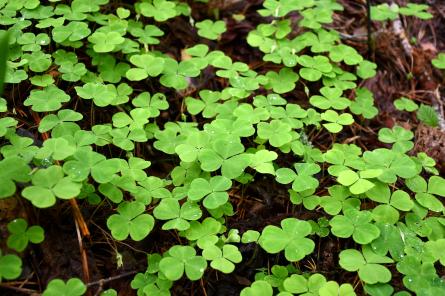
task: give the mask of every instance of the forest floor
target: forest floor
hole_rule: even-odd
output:
[[[354,140],[364,151],[384,146],[377,139],[377,131],[384,127],[391,127],[397,124],[415,132],[415,152],[423,151],[436,160],[441,172],[445,173],[445,130],[431,128],[419,123],[413,114],[401,112],[394,108],[393,101],[401,97],[406,97],[418,102],[438,107],[442,117],[445,103],[445,88],[441,87],[444,78],[441,72],[432,68],[430,61],[440,52],[445,52],[445,1],[430,1],[430,12],[435,16],[430,20],[400,17],[406,37],[396,33],[392,22],[372,22],[371,48],[368,47],[366,1],[340,0],[345,10],[336,14],[333,27],[341,33],[345,43],[354,47],[364,56],[378,65],[377,75],[364,83],[374,94],[376,107],[380,110],[377,117],[362,124],[355,123],[342,134],[342,139],[334,139],[338,142],[349,143]],[[0,284],[0,295],[32,295],[41,290],[49,278],[83,277],[82,258],[79,252],[79,240],[70,206],[66,203],[47,210],[38,210],[17,198],[0,203],[0,234],[6,238],[6,223],[13,217],[26,215],[45,228],[45,241],[41,244],[31,246],[24,255],[24,280]],[[149,241],[127,243],[113,240],[106,227],[106,218],[110,215],[99,207],[80,202],[80,209],[91,234],[83,244],[87,258],[90,277],[89,286],[95,290],[100,287],[115,288],[121,296],[136,295],[130,286],[133,275],[146,269],[146,251],[162,251],[171,241],[180,239],[163,232],[153,233]],[[231,193],[237,214],[227,221],[227,225],[240,230],[249,229],[261,230],[264,225],[276,223],[287,216],[291,205],[288,200],[275,197],[284,196],[288,193],[271,178],[264,177],[241,191]],[[263,19],[257,13],[262,1],[251,0],[247,1],[213,1],[219,12],[219,18],[226,20],[227,28],[216,48],[222,50],[234,60],[246,62],[253,69],[264,64],[261,52],[249,46],[245,41],[248,32],[254,29]],[[235,272],[229,275],[214,272],[197,282],[179,281],[172,291],[172,295],[238,295],[240,288],[249,284],[258,267],[266,266],[270,256],[247,245],[240,248],[245,260],[237,266]],[[357,279],[338,267],[338,259],[333,255],[346,248],[345,242],[334,239],[316,240],[316,252],[300,262],[300,269],[320,271],[335,280],[357,284]],[[179,57],[182,50],[196,43],[195,34],[185,18],[180,17],[164,24],[168,28],[159,49]],[[152,151],[141,151],[154,160],[149,173],[163,177],[173,168],[166,155]],[[326,148],[332,144],[332,135],[325,131],[310,133],[310,139],[315,147]],[[195,19],[200,19],[200,4],[189,0]],[[175,118],[180,111],[172,109],[161,115],[166,121]],[[315,213],[302,209],[298,216],[308,219]],[[218,82],[214,77],[206,82],[206,87],[214,89]],[[300,102],[298,91],[306,98],[302,89],[293,92],[296,102]],[[244,20],[238,23],[231,17],[236,14],[244,16]],[[410,45],[411,53],[403,44],[406,38]],[[171,108],[180,108],[180,104],[171,103]],[[96,114],[98,120],[108,114]],[[319,186],[323,189],[323,178]],[[117,251],[122,257],[117,259]],[[237,199],[242,193],[243,199]]]

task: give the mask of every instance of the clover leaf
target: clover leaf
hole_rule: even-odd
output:
[[[81,184],[72,181],[69,177],[65,177],[61,166],[54,165],[44,169],[40,169],[32,175],[32,185],[25,188],[22,192],[23,197],[27,199],[35,206],[41,208],[46,208],[54,205],[56,201],[56,197],[63,199],[69,199],[74,198],[80,194]]]
[[[63,109],[58,111],[57,115],[55,114],[50,114],[46,116],[40,121],[38,130],[42,133],[57,128],[62,129],[66,126],[70,125],[70,123],[81,120],[84,116],[82,114],[77,112],[70,109]]]
[[[164,32],[156,26],[154,25],[147,25],[143,28],[139,27],[129,28],[129,30],[130,34],[136,37],[138,37],[138,41],[143,44],[159,44],[160,42],[158,38],[156,38],[164,35]]]
[[[382,174],[382,170],[378,169],[374,169],[364,170],[357,173],[349,169],[340,172],[338,176],[337,181],[344,186],[348,186],[351,193],[356,194],[360,194],[365,192],[369,190],[375,186],[373,182],[372,182],[367,179],[376,178]]]
[[[214,117],[217,113],[216,108],[218,104],[217,103],[221,97],[221,93],[217,91],[203,90],[199,92],[200,99],[196,99],[191,97],[187,97],[185,101],[187,106],[187,110],[191,115],[196,115],[202,112],[202,116],[205,118],[209,118]]]
[[[125,39],[117,32],[99,32],[97,31],[88,37],[88,41],[92,43],[93,44],[93,48],[95,52],[100,53],[110,52],[116,49],[117,46],[123,43],[124,43]]]
[[[108,85],[98,82],[89,82],[81,86],[76,86],[75,89],[78,96],[84,99],[92,99],[95,105],[100,107],[104,107],[109,105],[113,103],[113,101],[117,98],[117,94],[116,89],[113,85],[108,84]]]
[[[345,215],[338,215],[332,218],[330,222],[331,227],[331,231],[335,236],[343,238],[353,237],[354,241],[360,244],[367,244],[371,242],[375,239],[380,235],[380,231],[378,227],[371,223],[372,217],[371,212],[367,211],[360,211],[356,209],[352,208],[348,208],[343,211]]]
[[[227,274],[232,272],[236,269],[234,263],[239,263],[242,261],[242,257],[241,253],[235,245],[225,244],[222,249],[214,245],[207,247],[203,250],[202,256],[207,260],[211,261],[210,266],[215,269]]]
[[[39,148],[34,145],[34,141],[30,138],[15,135],[9,139],[11,145],[5,145],[0,148],[1,155],[2,153],[5,158],[9,158],[13,156],[17,156],[21,158],[26,162],[30,162],[34,157]]]
[[[295,191],[300,192],[311,189],[315,189],[318,187],[319,183],[317,179],[312,176],[320,171],[320,167],[314,163],[295,163],[294,166],[297,173],[295,173],[292,169],[286,168],[281,168],[276,171],[276,181],[282,184],[287,184],[292,182],[292,189]]]
[[[11,254],[3,255],[1,249],[0,252],[0,281],[1,283],[2,279],[11,280],[18,278],[21,274],[22,272],[22,261],[18,256]]]
[[[159,57],[155,57],[150,54],[144,54],[140,55],[134,55],[130,57],[130,62],[138,68],[133,68],[129,69],[126,73],[126,77],[130,80],[135,81],[139,81],[144,79],[149,76],[154,77],[159,75],[164,69],[164,59]]]
[[[314,241],[305,237],[310,234],[312,229],[309,222],[293,218],[287,218],[281,221],[281,228],[273,225],[269,225],[264,228],[259,239],[260,246],[267,252],[273,254],[279,253],[279,252],[284,250],[286,259],[292,262],[298,261],[302,259],[313,251],[315,246]]]
[[[353,249],[342,250],[339,256],[340,260],[339,263],[342,268],[348,271],[358,271],[359,278],[368,284],[385,283],[391,281],[391,272],[387,268],[379,264],[386,263],[391,263],[394,261],[387,257],[378,255],[373,252],[371,248],[365,246],[363,249],[363,255],[360,251]]]
[[[328,110],[321,114],[321,119],[328,122],[329,123],[323,123],[323,126],[328,130],[333,133],[337,133],[341,131],[343,128],[343,126],[353,124],[354,120],[351,114],[347,113],[340,114],[340,116],[336,111],[330,110]]]
[[[302,67],[299,72],[300,76],[308,81],[315,81],[319,80],[322,76],[327,74],[331,72],[333,68],[329,61],[327,57],[319,55],[312,57],[307,55],[303,55],[298,58],[298,62]]]
[[[400,7],[399,12],[404,15],[410,16],[414,16],[416,17],[425,20],[430,19],[434,16],[432,14],[426,11],[429,7],[428,5],[424,4],[406,3],[408,4],[404,7]]]
[[[346,98],[342,97],[342,90],[338,88],[334,87],[322,87],[319,92],[324,96],[315,95],[310,98],[310,103],[314,106],[321,109],[328,109],[332,108],[338,110],[343,110],[348,107],[352,103]]]
[[[190,241],[196,241],[197,246],[202,249],[210,245],[214,245],[219,240],[217,234],[221,232],[223,225],[212,217],[206,217],[202,223],[195,221],[190,221],[190,228],[185,231],[182,235],[186,237]]]
[[[176,281],[182,277],[185,271],[186,276],[193,281],[200,279],[207,267],[207,261],[201,256],[196,256],[196,252],[195,249],[189,246],[183,246],[175,245],[169,249],[168,254],[169,256],[162,258],[159,264],[159,269],[166,277],[168,279],[172,281]]]
[[[391,194],[387,185],[386,184],[378,183],[378,185],[367,192],[366,193],[367,197],[377,202],[383,203],[379,205],[373,209],[372,213],[374,221],[391,224],[395,224],[399,219],[399,214],[398,210],[403,211],[410,211],[414,207],[414,203],[407,192],[400,190],[396,190]]]
[[[399,126],[395,126],[391,129],[385,128],[380,129],[378,134],[378,138],[380,142],[387,143],[394,143],[392,149],[398,152],[404,153],[412,149],[415,146],[411,140],[414,136],[412,132],[403,128]]]
[[[143,214],[145,211],[145,207],[143,203],[135,201],[133,202],[122,202],[117,209],[118,214],[111,215],[107,220],[107,225],[111,232],[113,237],[117,240],[123,240],[130,236],[135,241],[139,241],[145,238],[152,230],[155,222],[153,217],[148,214]]]
[[[267,72],[266,76],[269,80],[265,87],[268,89],[273,89],[273,91],[279,94],[286,93],[292,91],[295,87],[295,83],[299,80],[299,76],[289,68],[282,68],[278,73],[273,71]]]
[[[393,102],[396,109],[402,111],[412,112],[417,110],[418,109],[418,105],[412,100],[408,98],[404,97],[400,97],[402,98],[397,99]]]
[[[29,69],[34,72],[43,72],[47,70],[51,65],[52,64],[51,55],[47,54],[44,53],[40,51],[35,51],[37,52],[33,52],[30,54],[23,54],[22,58],[27,60],[28,61]]]
[[[245,288],[241,291],[240,296],[272,296],[273,294],[273,290],[270,284],[265,281],[261,280],[257,280],[249,287]]]
[[[269,122],[260,122],[257,126],[257,131],[258,135],[261,139],[268,140],[271,146],[276,147],[280,147],[292,141],[291,129],[292,129],[290,125],[280,120],[273,120]]]
[[[30,174],[31,170],[27,163],[21,158],[16,156],[13,156],[0,160],[0,199],[11,196],[15,193],[16,189],[15,182],[26,182],[30,180]]]
[[[283,285],[285,291],[295,294],[301,294],[309,296],[318,295],[320,288],[326,284],[326,279],[322,274],[315,273],[306,279],[303,275],[294,274],[284,280]]]
[[[43,296],[79,296],[84,295],[87,289],[86,285],[78,278],[72,278],[65,282],[60,279],[55,279],[51,280],[42,295]]]
[[[439,53],[436,58],[431,61],[432,65],[437,68],[440,69],[445,69],[445,53]]]
[[[165,21],[176,16],[177,14],[176,7],[176,3],[172,1],[162,0],[153,0],[152,3],[142,2],[139,7],[142,15],[148,17],[153,17],[156,21],[161,22]]]
[[[70,142],[64,138],[50,138],[44,142],[42,147],[36,153],[35,157],[39,159],[47,159],[51,158],[55,160],[63,160],[72,155],[76,152],[76,148],[73,143]]]
[[[91,31],[88,27],[88,24],[84,22],[73,21],[64,26],[57,26],[52,30],[53,40],[58,43],[63,43],[64,41],[68,41],[72,42],[81,40],[86,37],[90,35]]]
[[[194,132],[189,134],[185,143],[176,146],[175,151],[178,155],[182,161],[188,162],[192,162],[196,160],[203,149],[208,145],[209,141],[209,137],[207,133],[203,132]]]
[[[87,150],[80,150],[73,154],[73,159],[68,160],[64,163],[63,168],[64,172],[74,181],[82,181],[86,179],[90,174],[96,182],[101,183],[105,183],[110,182],[118,171],[120,167],[117,159],[107,159],[101,154],[93,151]]]
[[[29,97],[24,101],[24,106],[31,106],[31,109],[36,112],[44,112],[55,111],[61,108],[62,104],[67,102],[70,100],[70,96],[65,93],[64,91],[53,85],[49,85],[51,86],[46,87],[41,90],[32,90]]]
[[[347,45],[342,44],[332,47],[329,53],[329,57],[332,61],[336,62],[340,62],[342,61],[348,65],[355,65],[360,64],[363,60],[362,56],[352,47],[351,47]]]
[[[363,158],[367,164],[367,168],[372,169],[381,169],[383,172],[376,178],[381,181],[387,183],[393,183],[397,181],[397,177],[407,178],[411,178],[415,176],[418,172],[416,165],[412,159],[408,156],[394,151],[383,148],[379,148],[372,151],[367,151],[363,154]]]
[[[244,146],[239,141],[235,141],[222,139],[218,139],[213,141],[210,148],[204,148],[200,153],[198,157],[201,164],[201,168],[205,171],[210,172],[217,170],[221,167],[221,174],[225,177],[232,179],[239,177],[247,166],[250,164],[250,154],[244,153]]]
[[[170,58],[164,60],[165,66],[164,64],[163,74],[160,79],[161,84],[167,87],[172,87],[178,90],[184,89],[188,86],[188,82],[187,77],[195,77],[200,74],[200,70],[195,63],[191,60],[186,60],[179,63],[175,60]]]
[[[319,295],[322,296],[356,296],[356,294],[352,285],[350,284],[343,284],[339,285],[337,282],[333,281],[329,281],[323,285],[318,291]]]
[[[194,25],[198,28],[198,35],[205,38],[209,39],[214,40],[218,39],[220,35],[226,31],[226,26],[224,21],[218,21],[214,22],[208,19],[200,22],[198,22]]]
[[[44,239],[44,233],[43,228],[37,225],[28,228],[28,223],[23,219],[19,218],[12,221],[8,224],[8,230],[10,234],[7,240],[8,247],[13,249],[21,253],[27,246],[29,241],[35,244],[41,243]]]
[[[357,67],[357,74],[360,78],[365,79],[371,78],[375,76],[376,75],[376,71],[377,65],[374,63],[366,60],[362,60]]]
[[[360,208],[360,201],[356,198],[349,198],[351,194],[347,187],[339,185],[335,185],[328,188],[329,196],[324,196],[320,198],[320,204],[323,208],[325,212],[333,216],[338,214],[342,210],[346,210],[346,208]]]
[[[444,208],[443,203],[437,198],[434,195],[445,197],[445,190],[443,189],[445,185],[445,181],[442,177],[436,176],[431,176],[427,183],[423,177],[419,176],[412,177],[414,178],[406,180],[406,184],[411,191],[415,192],[415,198],[418,203],[424,207],[430,210],[436,212],[441,212]]]
[[[196,220],[201,217],[202,213],[198,205],[192,202],[187,202],[181,205],[179,203],[176,199],[170,198],[166,198],[161,200],[158,206],[154,209],[153,214],[156,219],[163,220],[170,220],[162,226],[162,229],[167,230],[172,229],[176,229],[180,231],[184,231],[190,227],[189,220]]]
[[[371,119],[375,117],[378,113],[378,109],[374,106],[374,100],[372,92],[371,92],[366,88],[359,88],[357,89],[356,90],[356,95],[355,100],[351,102],[351,104],[349,108],[353,114],[360,115],[367,119]]]
[[[214,176],[208,181],[202,178],[197,178],[192,181],[189,188],[188,192],[188,196],[189,200],[194,201],[198,201],[204,198],[203,204],[206,208],[211,209],[215,209],[224,204],[228,201],[229,196],[226,190],[230,189],[232,184],[231,180],[226,177],[222,176]]]

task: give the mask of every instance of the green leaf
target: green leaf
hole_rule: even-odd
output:
[[[310,223],[293,218],[288,218],[281,221],[281,228],[269,225],[263,229],[259,242],[260,246],[268,253],[274,254],[284,250],[286,259],[292,262],[299,261],[312,252],[315,246],[314,242],[305,237],[310,234],[312,229]]]
[[[195,249],[189,246],[181,246],[177,245],[170,248],[168,254],[172,257],[164,257],[159,263],[159,268],[169,280],[175,281],[181,278],[184,272],[189,279],[193,281],[200,279],[204,273],[204,272],[207,267],[207,261],[201,256],[196,256],[196,252]]]
[[[155,223],[154,219],[151,215],[147,214],[143,214],[145,210],[145,206],[140,202],[134,201],[136,202],[124,202],[120,204],[117,210],[118,214],[111,215],[107,220],[107,225],[111,232],[114,238],[118,240],[123,240],[130,236],[133,240],[138,241],[142,240],[150,233],[153,228]]]
[[[62,104],[67,102],[71,99],[64,91],[53,85],[49,85],[51,86],[46,87],[41,90],[32,90],[29,97],[24,101],[24,106],[31,106],[31,109],[36,112],[44,112],[55,111],[61,108]]]
[[[18,278],[21,275],[22,271],[22,263],[21,259],[17,256],[8,254],[9,255],[2,255],[1,250],[0,253],[0,281],[1,283],[2,279],[11,280]]]
[[[209,39],[214,40],[218,39],[220,35],[226,31],[226,27],[225,22],[220,20],[220,21],[213,22],[213,21],[208,19],[200,22],[198,22],[194,25],[198,28],[198,35],[205,38]]]
[[[273,290],[270,284],[265,281],[259,280],[253,283],[250,287],[245,288],[241,291],[240,296],[272,296],[273,294]]]
[[[23,219],[19,218],[12,221],[8,224],[8,230],[10,233],[7,242],[8,247],[13,249],[21,253],[25,249],[29,242],[37,244],[42,242],[44,238],[44,233],[43,229],[39,226],[32,226],[28,228],[27,222]]]
[[[16,156],[13,156],[0,160],[0,199],[5,198],[11,196],[15,193],[16,189],[15,182],[27,182],[31,179],[30,176],[31,169],[28,165],[23,159]]]
[[[427,105],[421,104],[416,114],[418,119],[425,124],[432,127],[437,127],[439,123],[438,115],[437,114],[433,107]]]
[[[54,296],[58,295],[63,296],[79,296],[84,295],[87,289],[86,285],[78,278],[70,278],[66,283],[60,279],[55,279],[50,281],[47,287],[41,296]]]

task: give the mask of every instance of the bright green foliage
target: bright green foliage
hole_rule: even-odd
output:
[[[21,259],[17,256],[11,254],[3,255],[1,251],[0,252],[0,282],[4,279],[8,280],[12,280],[18,278],[22,272],[22,263]]]
[[[110,52],[114,50],[118,45],[122,44],[125,40],[118,32],[106,32],[108,33],[100,32],[94,32],[89,38],[88,36],[88,41],[92,43],[93,45],[94,43],[93,48],[95,52],[100,53]]]
[[[273,291],[271,285],[264,281],[255,281],[251,286],[251,287],[244,288],[241,292],[240,296],[271,296],[273,295]]]
[[[260,246],[269,253],[274,254],[284,250],[286,259],[291,262],[298,261],[304,258],[304,257],[312,252],[315,246],[314,242],[305,237],[311,233],[311,226],[308,222],[292,218],[288,218],[281,221],[281,228],[276,226],[269,225],[264,228],[260,237],[259,242]]]
[[[198,201],[203,199],[203,204],[206,208],[211,209],[215,209],[224,204],[228,201],[229,196],[226,190],[230,189],[232,182],[227,178],[223,176],[216,176],[208,180],[201,178],[197,178],[192,181],[188,192],[188,196],[189,200],[194,201]]]
[[[413,101],[412,100],[405,97],[402,97],[394,101],[394,104],[395,108],[401,111],[405,111],[412,112],[417,110],[418,109],[418,105]]]
[[[320,296],[355,296],[356,294],[352,285],[350,284],[343,284],[339,285],[337,282],[333,281],[329,281],[324,285],[320,288],[318,292]]]
[[[163,71],[164,67],[164,59],[157,57],[155,57],[149,54],[144,54],[140,55],[134,55],[130,58],[130,62],[138,68],[132,68],[127,71],[126,76],[129,80],[136,81],[142,80],[150,76],[152,77],[157,76]]]
[[[341,89],[334,87],[324,87],[320,89],[321,96],[317,95],[310,98],[310,103],[314,106],[318,108],[326,110],[332,108],[338,110],[343,110],[350,105],[350,101],[343,97],[341,97],[342,93]]]
[[[268,82],[265,86],[268,89],[273,89],[273,91],[279,94],[286,93],[292,91],[295,87],[295,83],[299,80],[299,76],[289,68],[283,68],[278,72],[269,71],[266,75]]]
[[[71,99],[64,91],[52,85],[47,87],[42,90],[35,90],[31,91],[30,95],[24,102],[24,106],[31,106],[32,110],[38,112],[42,112],[55,111],[61,108],[62,104],[67,102]]]
[[[436,112],[433,107],[427,105],[421,104],[416,114],[418,119],[425,124],[429,126],[434,127],[438,126],[439,122],[438,116]]]
[[[445,54],[443,53],[439,53],[437,57],[434,59],[432,61],[433,66],[439,69],[445,69]]]
[[[286,168],[281,168],[276,171],[276,176],[277,182],[283,184],[287,184],[292,182],[292,189],[298,192],[304,191],[310,189],[316,189],[319,183],[317,179],[312,176],[319,172],[320,168],[317,164],[311,163],[297,163],[294,165],[297,173],[290,169]]]
[[[338,215],[332,218],[330,222],[332,232],[335,236],[343,238],[347,238],[351,236],[354,240],[356,242],[360,244],[367,244],[371,242],[379,236],[380,232],[378,227],[371,223],[372,217],[371,213],[367,211],[359,211],[355,209],[350,208],[344,210],[344,215]]]
[[[56,202],[56,197],[63,199],[68,199],[75,198],[80,192],[81,184],[74,182],[68,177],[64,176],[62,167],[55,165],[44,169],[40,169],[32,175],[32,186],[26,187],[22,192],[22,196],[30,201],[35,206],[41,208],[45,208],[53,206]]]
[[[76,278],[72,278],[65,282],[60,279],[51,280],[42,295],[45,296],[54,296],[58,295],[63,296],[80,296],[85,294],[87,288],[84,283],[80,279]]]
[[[161,22],[165,21],[177,15],[176,7],[176,3],[174,1],[162,0],[153,0],[151,4],[147,2],[144,2],[139,5],[140,10],[142,15],[154,18],[156,21]]]
[[[404,153],[412,149],[415,144],[410,140],[415,136],[412,132],[405,129],[399,126],[395,126],[391,129],[385,128],[379,130],[378,137],[379,140],[384,143],[393,143],[392,149],[399,152]]]
[[[324,56],[319,55],[314,57],[303,55],[298,58],[298,63],[304,68],[301,68],[299,73],[301,77],[309,81],[316,81],[321,78],[323,74],[327,74],[331,72],[333,68],[329,61],[329,59]]]
[[[154,227],[154,219],[151,215],[147,214],[143,214],[145,210],[145,206],[139,202],[122,202],[119,206],[117,210],[119,214],[115,214],[109,217],[107,221],[107,225],[111,232],[114,238],[118,240],[122,240],[126,239],[130,235],[133,240],[137,241],[141,240],[147,236]]]
[[[29,174],[31,170],[27,165],[25,161],[17,156],[13,156],[0,160],[0,198],[5,198],[11,196],[15,193],[16,189],[15,182],[26,182],[31,179]]]
[[[340,266],[346,270],[351,271],[357,271],[360,278],[365,282],[369,284],[381,283],[385,283],[391,280],[391,272],[385,267],[380,264],[391,263],[394,261],[389,258],[385,256],[381,256],[375,253],[368,247],[363,247],[363,253],[357,250],[353,249],[344,250],[339,254],[340,259],[339,262]]]
[[[8,238],[7,243],[8,247],[13,249],[21,253],[25,249],[29,242],[36,244],[41,243],[44,239],[44,230],[39,226],[35,225],[28,228],[28,225],[25,219],[16,219],[8,223],[8,230],[10,234]]]
[[[210,264],[211,267],[224,273],[230,273],[234,271],[235,267],[234,263],[240,263],[242,259],[242,255],[236,246],[228,244],[226,244],[221,249],[215,245],[205,248],[202,254],[205,259],[211,261]]]
[[[201,256],[196,256],[196,252],[195,249],[189,246],[181,246],[177,245],[170,248],[168,252],[168,256],[161,259],[159,263],[159,270],[164,274],[166,278],[173,281],[181,278],[185,272],[186,276],[192,281],[197,280],[202,276],[207,267],[207,261]]]
[[[220,35],[226,31],[226,26],[224,22],[225,21],[218,21],[214,22],[210,20],[206,20],[196,23],[196,27],[198,28],[198,35],[205,38],[213,40],[217,39]]]
[[[337,133],[341,131],[343,128],[343,126],[352,124],[354,121],[353,116],[348,113],[344,113],[339,115],[336,111],[331,110],[327,110],[327,111],[321,114],[321,119],[327,122],[328,123],[323,123],[323,126],[329,131],[333,133]]]
[[[158,206],[155,209],[153,213],[155,218],[162,220],[171,220],[164,224],[162,228],[166,230],[169,229],[176,229],[181,231],[187,229],[191,226],[187,221],[200,219],[199,218],[203,215],[198,205],[194,203],[190,202],[185,203],[181,206],[176,199],[170,198],[165,198],[167,199],[162,199]]]
[[[351,102],[349,108],[353,114],[360,115],[362,115],[364,118],[369,119],[373,118],[378,114],[378,110],[374,105],[374,100],[373,95],[368,89],[364,88],[358,88],[356,91],[356,95],[355,99],[356,100]]]
[[[360,34],[348,35],[336,24],[345,17],[340,0],[265,0],[241,12],[239,5],[214,5],[204,1],[150,0],[132,1],[86,0],[60,1],[0,1],[0,17],[4,38],[0,36],[0,84],[7,83],[0,105],[0,196],[20,205],[24,200],[40,220],[49,209],[34,211],[29,204],[38,208],[58,207],[61,220],[65,217],[69,199],[75,199],[88,224],[110,230],[112,239],[126,242],[112,245],[118,267],[128,265],[120,247],[147,252],[147,268],[136,274],[130,285],[139,295],[168,295],[176,293],[200,293],[197,285],[188,282],[200,280],[208,292],[207,282],[240,275],[241,295],[268,296],[349,296],[367,294],[374,296],[443,295],[445,290],[441,272],[445,234],[444,204],[445,182],[433,158],[414,149],[416,125],[420,123],[436,128],[439,124],[438,110],[403,97],[394,101],[395,110],[417,113],[417,119],[406,113],[398,115],[396,126],[376,128],[383,120],[374,101],[374,79],[381,61],[374,63],[359,55],[367,48],[358,46]],[[372,19],[392,22],[399,17],[408,27],[413,18],[429,19],[432,11],[424,4],[396,5],[382,2],[371,7]],[[43,241],[43,229],[17,217],[10,217],[4,244],[17,252],[24,252],[29,244]],[[87,289],[80,279],[52,280],[42,295],[83,295]],[[0,255],[0,280],[16,280],[22,273],[22,260],[14,254]],[[431,62],[437,69],[445,69],[445,54],[440,53]],[[316,262],[328,252],[335,262],[325,259],[326,265]],[[419,94],[419,85],[402,93]],[[118,295],[111,288],[100,295]],[[373,27],[392,27],[388,24],[372,23]],[[253,268],[259,272],[251,276],[247,272]],[[349,283],[332,281],[344,277]],[[243,49],[230,47],[234,41]],[[338,273],[335,277],[325,267]]]

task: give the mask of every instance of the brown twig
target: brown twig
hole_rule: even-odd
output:
[[[25,294],[32,295],[40,295],[40,293],[38,291],[30,289],[18,287],[12,286],[5,283],[0,283],[0,288],[3,288],[11,290]]]

